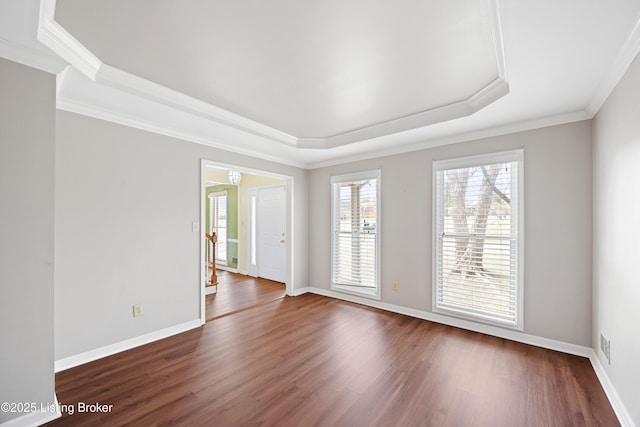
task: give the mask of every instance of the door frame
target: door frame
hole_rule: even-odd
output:
[[[285,226],[287,238],[286,240],[285,271],[285,281],[286,295],[292,296],[294,287],[293,279],[294,253],[294,202],[293,198],[294,190],[294,178],[295,177],[242,166],[224,163],[202,158],[200,166],[200,236],[199,240],[200,252],[200,316],[201,324],[206,323],[206,299],[205,290],[207,270],[206,269],[206,248],[207,242],[204,236],[204,224],[206,224],[206,203],[208,202],[206,194],[205,173],[207,167],[211,167],[232,170],[236,170],[242,173],[249,173],[267,177],[276,178],[284,181],[286,196],[285,213],[286,211]],[[238,241],[238,254],[242,253],[242,249],[248,242],[243,241],[249,236],[246,236]],[[244,191],[238,185],[238,203],[240,206],[240,199],[244,196]],[[237,214],[240,216],[240,209]]]

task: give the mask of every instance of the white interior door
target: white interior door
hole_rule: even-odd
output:
[[[258,240],[257,244],[258,248],[258,276],[271,280],[282,282],[286,280],[285,268],[286,262],[286,193],[285,186],[279,186],[260,189],[258,193],[258,216],[257,220],[258,224]]]

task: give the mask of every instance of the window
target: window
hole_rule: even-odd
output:
[[[210,207],[210,222],[211,233],[216,233],[217,238],[215,258],[215,261],[219,263],[226,264],[227,260],[227,191],[209,193]]]
[[[486,155],[433,162],[434,186],[434,220],[433,311],[469,318],[522,330],[522,290],[523,170],[523,150],[517,150]]]
[[[380,215],[380,170],[355,174],[332,177],[332,217],[333,238],[332,245],[332,288],[343,291],[379,298],[379,257],[380,237],[379,233]]]

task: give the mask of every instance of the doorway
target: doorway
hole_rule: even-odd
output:
[[[231,299],[240,299],[256,303],[261,301],[261,295],[268,295],[272,301],[276,287],[281,286],[281,297],[292,294],[293,237],[292,220],[292,207],[293,181],[292,177],[210,161],[201,160],[201,191],[202,197],[201,222],[202,226],[201,259],[201,319],[203,323],[210,318],[207,308],[237,305],[220,302]],[[216,252],[212,253],[210,244],[204,237],[205,233],[217,232]],[[213,272],[218,272],[218,286],[206,286]],[[232,297],[231,290],[242,297]],[[235,200],[231,195],[232,190],[236,192]],[[267,287],[271,290],[267,293],[262,289]],[[234,224],[237,231],[232,235]],[[217,298],[216,304],[212,304],[212,300]],[[234,182],[230,182],[233,174]]]

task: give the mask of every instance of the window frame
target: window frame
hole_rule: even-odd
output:
[[[372,170],[354,173],[331,176],[331,248],[330,261],[331,265],[330,274],[331,289],[337,291],[368,298],[380,300],[381,296],[381,213],[382,206],[381,201],[381,180],[382,174],[380,169]],[[336,223],[336,191],[339,187],[339,184],[351,181],[363,180],[366,179],[376,179],[376,219],[375,236],[376,240],[375,245],[375,291],[371,291],[360,289],[346,285],[334,283],[334,278],[336,254],[335,250],[336,246],[336,237],[339,232],[339,224]]]
[[[524,149],[519,149],[506,151],[441,160],[433,160],[432,165],[432,312],[496,326],[504,327],[521,331],[524,330],[524,244],[525,240],[524,231]],[[512,200],[515,199],[516,223],[515,227],[517,243],[515,247],[516,254],[514,258],[516,271],[515,277],[516,283],[515,322],[509,322],[470,312],[463,309],[454,309],[440,306],[438,296],[439,283],[438,270],[438,261],[442,250],[438,233],[439,227],[443,214],[444,206],[439,206],[439,200],[445,201],[440,192],[444,190],[444,182],[439,186],[438,174],[452,169],[469,168],[506,162],[515,162],[517,166],[516,171],[512,172]],[[513,186],[513,179],[517,180]]]

